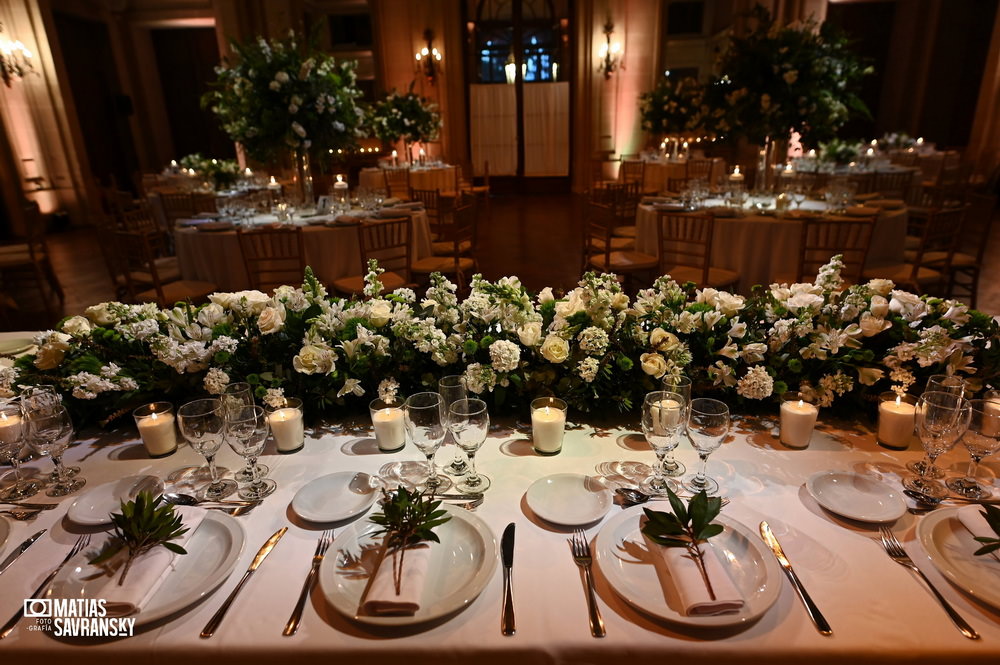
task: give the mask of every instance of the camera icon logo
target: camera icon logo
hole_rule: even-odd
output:
[[[50,618],[52,615],[52,599],[24,599],[23,613],[26,618]]]

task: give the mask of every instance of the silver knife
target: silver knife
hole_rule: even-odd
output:
[[[762,521],[758,527],[762,538],[772,551],[804,605],[807,612],[821,634],[825,636],[832,635],[832,629],[827,621],[802,585],[780,545],[766,521]]]
[[[10,553],[0,564],[0,573],[2,573],[24,552],[39,538],[47,531],[43,529],[28,538]]]
[[[285,533],[288,527],[282,527],[271,536],[259,550],[244,575],[216,613],[211,618],[200,634],[200,638],[210,638],[221,623],[225,615],[235,598],[249,578],[255,571]]]
[[[513,604],[511,579],[514,553],[515,524],[510,522],[504,531],[501,543],[501,553],[503,569],[503,602],[501,622],[501,630],[503,635],[508,636],[515,634],[515,620]]]

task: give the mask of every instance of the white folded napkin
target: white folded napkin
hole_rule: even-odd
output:
[[[108,616],[117,617],[127,616],[139,613],[165,581],[181,556],[161,546],[157,546],[134,561],[127,574],[123,586],[118,583],[128,550],[123,550],[111,561],[101,566],[85,565],[82,575],[85,579],[102,578],[104,583],[99,589],[95,589],[94,597],[106,599],[105,607]],[[185,548],[187,543],[206,515],[206,510],[195,507],[175,506],[175,510],[181,517],[183,524],[188,530],[180,539],[169,541]],[[109,575],[104,566],[114,571]]]
[[[973,536],[978,537],[986,537],[995,538],[998,536],[989,525],[981,514],[982,506],[976,504],[961,507],[957,512],[958,519]]]
[[[386,554],[372,580],[361,608],[361,613],[370,616],[412,616],[420,609],[420,601],[430,562],[431,549],[429,543],[422,543],[415,547],[406,549],[406,553],[402,558],[403,571],[401,576],[400,593],[397,595],[394,580],[394,569],[398,564],[399,553]]]
[[[743,608],[745,601],[716,554],[710,541],[701,545],[705,567],[715,595],[715,600],[711,599],[700,570],[686,548],[678,547],[665,547],[657,544],[644,535],[644,539],[657,567],[661,584],[671,584],[685,614],[689,616],[711,616],[734,613]],[[669,593],[669,589],[665,589],[665,593]]]

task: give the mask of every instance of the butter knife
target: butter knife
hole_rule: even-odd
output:
[[[213,615],[200,634],[200,638],[210,638],[221,623],[226,613],[234,600],[250,577],[256,570],[286,532],[288,527],[282,527],[271,536],[259,550],[250,565],[237,585],[223,603],[217,612]]]
[[[802,585],[780,545],[766,521],[762,521],[759,526],[760,535],[771,550],[803,603],[807,612],[821,635],[827,636],[832,635],[832,629],[829,624]]]
[[[501,631],[503,635],[508,636],[515,634],[515,620],[512,593],[512,573],[515,533],[515,524],[510,522],[504,531],[501,543],[501,554],[503,569],[503,601],[501,623]]]
[[[28,538],[10,553],[0,564],[0,575],[24,552],[38,539],[47,531],[43,529]]]

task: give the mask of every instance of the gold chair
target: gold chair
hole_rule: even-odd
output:
[[[703,287],[723,288],[736,284],[739,280],[739,274],[735,271],[711,266],[711,254],[713,242],[714,218],[711,213],[681,213],[665,211],[658,211],[657,227],[659,254],[659,269],[662,274],[668,274],[676,281],[682,284],[689,281]]]
[[[448,223],[440,223],[431,229],[440,240],[433,243],[434,255],[421,259],[416,259],[411,262],[412,272],[417,275],[428,275],[434,272],[439,272],[446,275],[455,275],[458,288],[462,290],[467,282],[466,277],[476,270],[476,260],[470,255],[474,246],[476,217],[475,207],[472,203],[462,202],[452,212]]]
[[[358,241],[360,249],[361,267],[366,273],[369,259],[375,259],[385,271],[380,277],[383,287],[383,293],[404,287],[414,287],[411,277],[411,243],[412,217],[405,217],[362,221],[357,227]],[[349,295],[362,293],[365,285],[363,274],[336,279],[331,284],[338,292]]]
[[[970,307],[975,308],[977,304],[977,294],[980,274],[996,214],[997,195],[970,194],[969,199],[969,206],[966,212],[965,225],[955,251],[952,256],[948,276],[947,297],[953,298],[965,297]]]
[[[913,197],[915,174],[914,170],[907,169],[898,171],[884,171],[876,172],[874,178],[873,191],[877,192],[884,198],[895,198],[910,201]]]
[[[135,302],[155,302],[161,307],[169,307],[178,302],[185,301],[196,303],[205,301],[208,295],[217,291],[217,285],[210,282],[180,279],[179,271],[174,275],[162,271],[158,262],[164,250],[164,242],[162,233],[120,230],[115,233],[118,248],[126,261],[125,279],[128,293]]]
[[[645,162],[641,160],[636,159],[622,160],[619,175],[619,181],[623,183],[638,183],[639,187],[642,188],[645,175]]]
[[[839,254],[843,256],[844,267],[841,272],[841,277],[849,284],[859,283],[867,258],[876,217],[839,217],[808,219],[803,220],[800,241],[800,250],[797,274],[794,280],[778,279],[782,282],[812,282],[820,268],[828,262],[832,256]]]
[[[705,180],[707,184],[711,185],[710,179],[713,162],[713,159],[689,159],[686,164],[686,176],[688,180],[693,180],[698,179]]]
[[[596,269],[605,272],[612,272],[624,275],[655,268],[658,262],[657,256],[634,251],[634,239],[613,237],[613,231],[616,220],[614,205],[590,200],[584,228],[583,245],[584,269]]]
[[[194,198],[192,194],[188,192],[170,192],[162,191],[158,193],[167,222],[172,225],[178,219],[193,217],[196,212]]]
[[[931,293],[931,289],[937,288],[935,295],[940,295],[947,286],[945,277],[950,270],[952,258],[962,233],[963,222],[966,212],[965,207],[933,210],[928,213],[923,228],[920,243],[915,249],[904,251],[904,262],[896,265],[866,269],[863,273],[864,279],[879,278],[891,279],[898,285],[917,293]]]
[[[383,174],[386,192],[389,197],[396,198],[402,200],[408,200],[410,193],[409,169],[403,168],[393,168],[391,169],[383,169]]]
[[[55,311],[45,291],[46,285],[56,296],[60,304],[65,302],[65,293],[51,263],[51,258],[45,238],[45,222],[42,217],[37,202],[28,200],[22,207],[26,232],[26,242],[3,246],[0,250],[0,273],[5,277],[30,276],[35,282],[47,313],[51,316],[55,316]]]
[[[252,288],[268,293],[280,285],[300,283],[305,271],[305,254],[303,236],[301,227],[283,228],[261,228],[249,230],[238,228],[237,233],[246,269]]]

